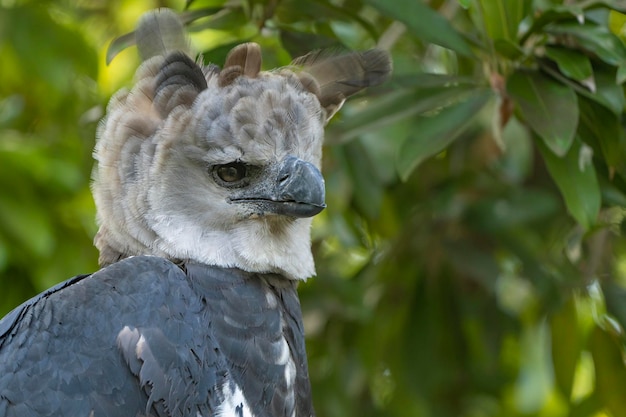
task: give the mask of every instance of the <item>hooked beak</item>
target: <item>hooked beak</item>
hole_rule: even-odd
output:
[[[288,156],[281,164],[270,184],[265,181],[263,185],[230,200],[235,203],[251,203],[254,213],[259,215],[276,214],[299,218],[311,217],[319,213],[326,207],[324,181],[322,174],[314,165],[293,156]]]

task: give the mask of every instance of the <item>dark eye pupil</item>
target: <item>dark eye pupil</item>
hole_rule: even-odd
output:
[[[217,170],[217,174],[222,181],[229,182],[233,182],[238,181],[244,178],[246,174],[246,168],[244,164],[240,163],[231,163],[225,165],[219,166]]]

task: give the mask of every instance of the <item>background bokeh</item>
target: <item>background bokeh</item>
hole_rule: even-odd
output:
[[[266,69],[289,63],[292,58],[316,48],[368,49],[377,45],[392,52],[395,72],[391,81],[351,100],[329,124],[324,159],[328,209],[315,219],[313,234],[318,276],[300,286],[316,410],[320,417],[376,416],[423,417],[537,416],[542,417],[626,416],[626,369],[624,362],[626,314],[626,186],[625,83],[626,79],[626,4],[621,0],[194,0],[43,1],[0,0],[0,316],[39,291],[72,276],[96,270],[94,206],[89,187],[95,131],[111,93],[130,84],[138,59],[126,36],[144,11],[166,5],[184,14],[195,49],[205,53],[204,60],[220,64],[233,44],[251,40],[262,44]]]

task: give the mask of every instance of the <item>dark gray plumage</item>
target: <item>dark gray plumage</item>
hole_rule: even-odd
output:
[[[254,408],[254,416],[306,416],[313,415],[310,397],[302,326],[295,282],[270,274],[257,274],[188,262],[179,266],[159,257],[143,256],[123,260],[90,276],[81,276],[64,283],[17,308],[0,323],[0,415],[8,417],[45,416],[198,416],[217,416],[225,393],[241,388],[249,405],[264,404],[266,408]],[[292,395],[285,381],[285,372],[293,372],[293,382],[298,388]]]
[[[223,68],[200,65],[189,56],[182,26],[173,11],[161,10],[143,17],[135,36],[143,61],[131,91],[121,90],[111,100],[97,134],[93,190],[100,228],[95,239],[103,269],[89,276],[80,276],[57,286],[21,306],[0,321],[0,417],[78,416],[83,417],[309,417],[313,415],[300,308],[296,292],[297,282],[315,274],[310,242],[311,217],[324,210],[324,183],[320,168],[324,125],[350,94],[383,81],[391,71],[388,53],[381,51],[335,55],[317,53],[295,61],[293,66],[263,73],[259,46],[250,42],[232,49]]]

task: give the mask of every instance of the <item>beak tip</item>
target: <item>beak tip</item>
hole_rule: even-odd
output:
[[[323,176],[316,166],[308,162],[292,157],[290,157],[285,160],[281,169],[281,178],[288,176],[290,180],[286,181],[282,180],[277,184],[279,200],[292,202],[296,205],[312,207],[306,212],[311,212],[310,216],[317,214],[325,208],[325,185]]]

